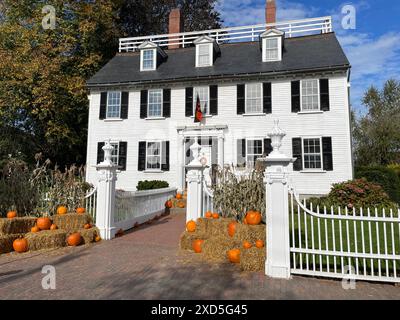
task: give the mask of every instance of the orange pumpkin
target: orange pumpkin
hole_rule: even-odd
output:
[[[252,225],[259,225],[261,223],[262,217],[260,212],[254,211],[249,211],[248,213],[247,211],[246,218],[247,224]]]
[[[243,224],[247,225],[248,223],[247,224],[247,219],[245,218],[244,217]]]
[[[229,250],[227,254],[228,256],[229,261],[233,263],[240,263],[240,249],[231,249],[233,250]]]
[[[195,253],[201,253],[202,251],[202,245],[204,242],[204,240],[198,239],[196,240],[194,240],[192,244],[192,247]]]
[[[84,225],[84,229],[89,229],[93,226],[92,225],[88,223]]]
[[[212,218],[212,212],[208,211],[205,213],[205,217],[208,219]]]
[[[186,225],[186,228],[188,232],[194,232],[196,229],[196,221],[195,223],[192,219],[191,221],[188,221]]]
[[[244,241],[243,244],[243,248],[248,249],[249,249],[253,246],[252,245],[250,242],[246,241]]]
[[[53,231],[58,229],[58,228],[56,224],[52,224],[50,228],[50,230],[52,230]]]
[[[63,215],[67,214],[68,210],[67,207],[63,206],[59,206],[57,209],[57,214],[59,215]]]
[[[85,208],[81,207],[79,207],[76,209],[76,213],[79,214],[84,214],[86,212]]]
[[[31,232],[34,233],[36,233],[40,231],[40,228],[37,226],[35,226],[31,228]]]
[[[47,217],[41,217],[37,219],[37,227],[41,230],[49,230],[52,224],[51,220]]]
[[[230,237],[233,237],[236,231],[236,226],[238,224],[234,221],[230,223],[229,222],[228,229],[228,233]]]
[[[170,209],[171,207],[172,209],[173,204],[171,200],[168,200],[167,202],[166,200],[165,207]]]
[[[7,218],[10,219],[12,219],[17,217],[17,212],[15,211],[9,211],[7,214]]]
[[[177,193],[176,198],[177,200],[181,200],[182,198],[182,194],[181,193]]]
[[[264,241],[260,240],[257,240],[256,243],[256,247],[259,248],[263,248],[264,246]]]
[[[95,238],[95,242],[100,242],[102,240],[100,236],[96,236]]]
[[[14,240],[13,244],[13,248],[16,252],[20,253],[27,252],[28,250],[28,243],[26,239],[21,237],[18,239]]]
[[[217,213],[213,213],[212,215],[213,219],[219,219],[219,214]]]
[[[185,203],[182,201],[178,201],[177,205],[179,209],[180,208],[185,208]]]
[[[82,240],[81,234],[77,232],[72,234],[67,238],[67,242],[69,246],[79,246],[81,244]]]

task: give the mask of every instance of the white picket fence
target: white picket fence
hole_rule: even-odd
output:
[[[85,196],[84,200],[84,204],[87,215],[88,213],[92,218],[94,223],[96,223],[96,215],[97,195],[97,188],[95,187]]]
[[[177,188],[165,188],[161,189],[144,191],[133,191],[133,192],[117,190],[115,194],[114,227],[118,229],[127,230],[131,229],[136,223],[141,224],[165,212],[165,202],[176,194]]]
[[[213,199],[213,192],[209,186],[208,187],[205,180],[203,180],[203,185],[202,200],[201,209],[202,217],[204,217],[207,211],[214,212]]]
[[[371,209],[355,208],[351,210],[338,207],[325,208],[313,207],[312,203],[307,204],[305,199],[302,203],[292,188],[290,194],[290,238],[291,274],[308,275],[335,278],[351,277],[352,279],[387,282],[400,282],[400,210]]]

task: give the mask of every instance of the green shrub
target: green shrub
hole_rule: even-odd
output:
[[[400,164],[391,164],[386,167],[392,170],[398,175],[398,176],[400,180]]]
[[[356,178],[364,178],[370,182],[378,184],[383,188],[393,202],[400,203],[400,179],[395,170],[385,167],[362,167],[356,169],[356,175],[355,173]]]
[[[155,180],[150,181],[147,180],[143,181],[139,181],[137,186],[137,190],[139,191],[150,190],[165,188],[168,188],[169,186],[168,182],[165,181]]]

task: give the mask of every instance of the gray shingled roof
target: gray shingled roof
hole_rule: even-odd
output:
[[[305,70],[326,69],[346,68],[350,67],[349,62],[342,49],[334,33],[291,38],[286,38],[282,61],[263,63],[259,42],[234,43],[221,45],[221,56],[217,58],[213,67],[195,68],[195,48],[176,49],[167,51],[168,59],[159,66],[156,71],[140,72],[140,53],[118,54],[87,82],[88,86],[111,84],[145,83],[149,81],[156,82],[170,80],[196,79],[213,76],[224,76],[228,77],[251,74],[279,73],[300,71]]]

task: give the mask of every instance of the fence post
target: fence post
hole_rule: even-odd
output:
[[[195,221],[201,217],[202,203],[203,181],[203,171],[205,167],[204,159],[199,159],[200,146],[197,141],[197,138],[195,138],[195,143],[190,147],[194,159],[185,167],[188,168],[188,172],[186,176],[187,186],[187,195],[186,222],[191,220]]]
[[[264,182],[266,190],[266,258],[265,271],[266,275],[275,278],[279,278],[290,279],[290,264],[289,211],[288,182],[289,176],[288,167],[294,160],[281,153],[279,150],[282,144],[282,140],[285,134],[278,126],[279,121],[275,121],[275,125],[272,131],[269,135],[272,141],[273,150],[267,158],[263,159],[266,163]]]
[[[115,237],[116,230],[114,224],[115,196],[115,187],[117,178],[116,174],[117,166],[112,163],[111,158],[111,154],[114,148],[111,146],[110,141],[106,141],[103,147],[104,155],[104,161],[95,166],[97,170],[98,174],[97,199],[96,210],[96,226],[99,228],[102,239],[106,240],[110,240]]]

